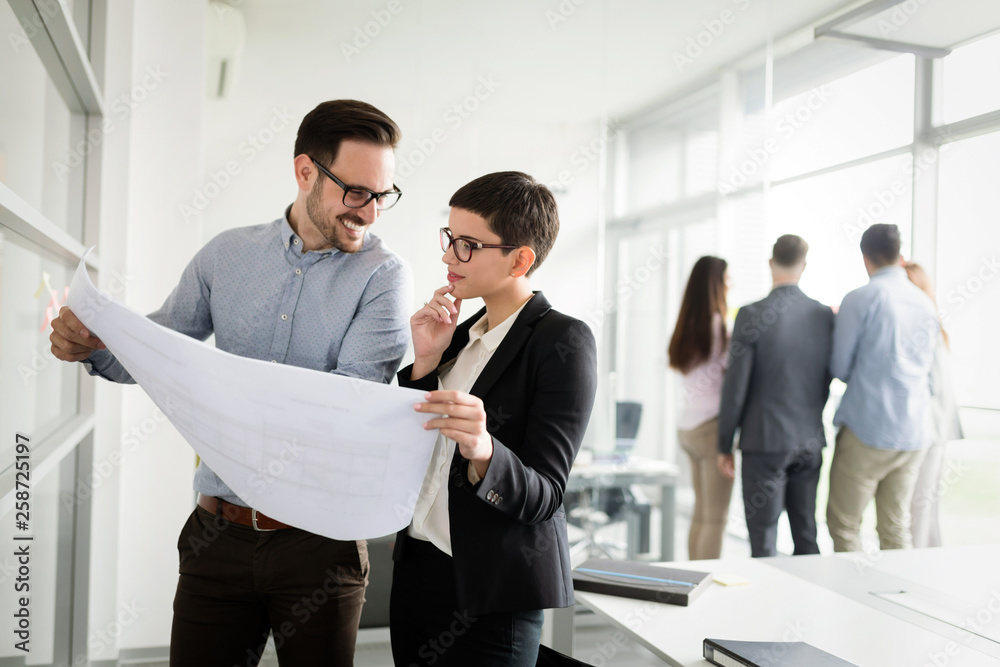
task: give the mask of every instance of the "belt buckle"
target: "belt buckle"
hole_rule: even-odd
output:
[[[277,529],[267,529],[259,528],[257,522],[258,511],[255,509],[251,509],[252,525],[255,531],[262,532],[272,532]]]

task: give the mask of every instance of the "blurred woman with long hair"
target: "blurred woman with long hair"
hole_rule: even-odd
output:
[[[688,541],[689,558],[693,560],[718,558],[721,553],[722,540],[727,519],[733,481],[720,473],[716,465],[719,404],[729,342],[726,323],[728,281],[727,262],[719,257],[703,256],[695,263],[686,287],[677,321],[668,349],[669,366],[683,375],[683,402],[678,422],[678,436],[680,444],[690,458],[695,501]]]
[[[942,491],[940,482],[945,450],[945,444],[948,440],[961,439],[963,435],[958,416],[957,405],[952,379],[949,338],[943,326],[934,357],[930,380],[932,394],[930,406],[931,444],[926,453],[920,468],[911,503],[911,530],[914,547],[936,547],[942,544],[939,520],[939,508]],[[903,265],[910,280],[927,294],[936,303],[932,282],[926,271],[917,263],[909,262]]]

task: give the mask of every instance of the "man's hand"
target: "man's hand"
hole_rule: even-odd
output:
[[[727,454],[719,453],[717,456],[717,466],[720,473],[725,477],[731,480],[734,480],[735,474],[734,455],[731,453]]]
[[[56,358],[65,361],[81,361],[87,359],[95,351],[107,348],[99,338],[92,335],[69,308],[64,306],[57,317],[52,320],[52,331],[50,335],[51,351]]]
[[[477,397],[463,392],[448,390],[439,390],[425,393],[426,402],[414,405],[417,411],[441,416],[424,423],[424,429],[438,429],[442,435],[453,440],[458,444],[461,455],[472,463],[479,477],[484,478],[493,454],[493,441],[486,428],[486,415],[482,401]]]

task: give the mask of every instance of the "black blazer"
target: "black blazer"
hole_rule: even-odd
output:
[[[448,500],[458,604],[474,616],[486,613],[564,607],[574,604],[563,497],[571,466],[580,446],[590,417],[596,390],[596,344],[587,324],[555,311],[539,291],[525,306],[469,392],[484,400],[488,431],[493,438],[494,452],[485,477],[473,487],[467,477],[468,461],[461,456],[456,444],[449,477]],[[440,364],[452,361],[467,344],[469,328],[485,314],[484,308],[458,326]],[[438,371],[411,382],[411,365],[398,372],[399,385],[428,391],[438,389]],[[398,534],[393,560],[405,559],[405,529]]]
[[[806,450],[817,451],[826,444],[821,415],[828,398],[831,379],[828,366],[831,351],[834,314],[830,308],[808,297],[795,284],[774,288],[765,299],[741,308],[736,317],[721,397],[718,437],[718,450],[724,454],[732,451],[735,432],[740,428],[739,448],[748,453],[774,454]]]

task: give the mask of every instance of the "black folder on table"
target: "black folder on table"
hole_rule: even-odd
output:
[[[724,667],[799,667],[808,665],[810,667],[858,667],[855,665],[804,642],[795,642],[743,641],[705,638],[703,645],[703,656],[712,663]]]
[[[647,563],[606,559],[589,559],[572,571],[574,590],[621,596],[682,606],[686,606],[708,586],[711,577],[710,573],[654,565]]]

